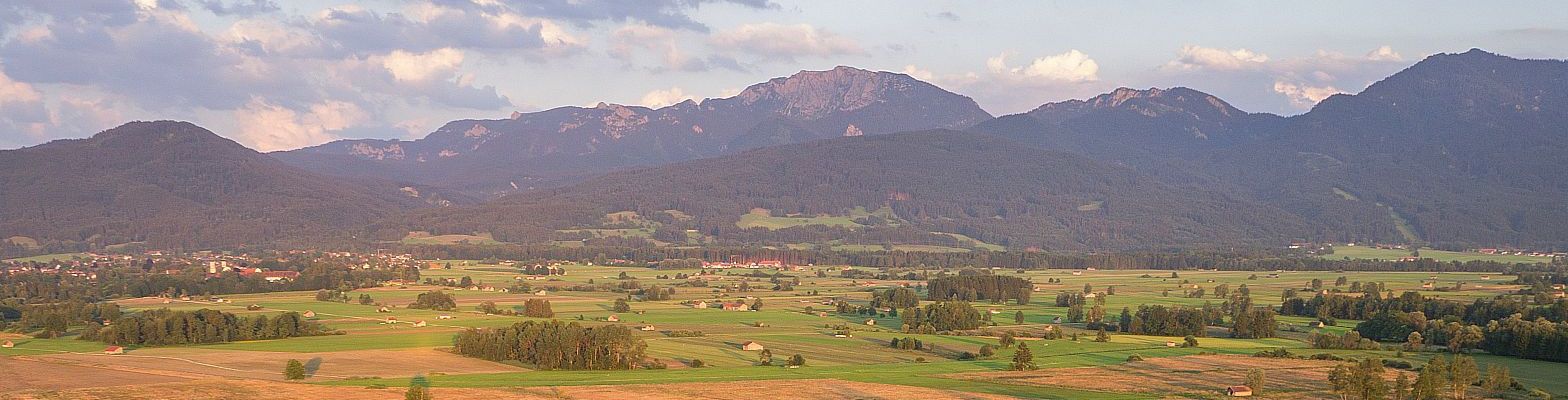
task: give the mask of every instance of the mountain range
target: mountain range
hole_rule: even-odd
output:
[[[1460,54],[1436,54],[1357,93],[1331,96],[1304,114],[1287,117],[1242,111],[1216,97],[1191,88],[1119,89],[1092,98],[1045,104],[1029,112],[993,118],[970,99],[905,75],[844,67],[804,72],[754,85],[732,97],[685,102],[657,109],[606,104],[516,114],[506,119],[453,121],[420,140],[345,140],[293,151],[259,154],[186,122],[133,123],[84,139],[0,152],[0,237],[104,243],[143,241],[199,246],[266,242],[293,237],[359,237],[393,241],[414,232],[476,236],[514,242],[605,243],[656,246],[716,244],[790,246],[924,245],[947,249],[981,248],[1095,250],[1277,245],[1290,241],[1365,241],[1431,244],[1447,248],[1477,246],[1568,248],[1568,72],[1568,63],[1556,60],[1524,60],[1473,50]]]

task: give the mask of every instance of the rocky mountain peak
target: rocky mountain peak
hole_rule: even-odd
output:
[[[833,112],[860,109],[884,100],[889,93],[914,90],[919,81],[905,75],[840,66],[827,71],[802,71],[787,77],[775,78],[763,83],[750,86],[735,97],[746,105],[766,105],[776,109],[780,114],[809,119],[819,118]]]

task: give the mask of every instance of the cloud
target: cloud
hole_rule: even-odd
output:
[[[960,20],[960,17],[956,14],[950,11],[944,11],[931,15],[935,18],[950,22],[956,22]]]
[[[1074,49],[1061,54],[1037,58],[1027,65],[1015,67],[1008,65],[1006,61],[1009,54],[1005,53],[988,59],[986,64],[989,71],[993,74],[1007,79],[1021,82],[1040,81],[1079,82],[1098,81],[1098,66],[1097,62],[1078,50]]]
[[[741,25],[729,30],[714,34],[709,43],[716,49],[753,54],[767,59],[786,60],[808,56],[823,57],[843,55],[857,55],[865,53],[861,46],[851,39],[834,34],[807,24],[786,25],[768,22],[766,23]]]
[[[929,82],[935,78],[935,75],[930,71],[921,69],[914,65],[910,64],[905,66],[900,72],[920,80]]]
[[[572,53],[585,45],[582,40],[568,33],[553,21],[526,16],[507,9],[486,10],[472,7],[449,7],[434,3],[416,3],[403,12],[382,13],[355,5],[347,5],[323,10],[307,23],[309,29],[334,44],[336,48],[352,54],[376,54],[394,50],[427,51],[449,47],[494,52],[524,50],[537,57]]]
[[[451,76],[463,62],[464,54],[461,50],[450,48],[444,48],[422,53],[415,53],[399,50],[394,51],[382,58],[382,64],[392,75],[397,81],[413,81],[418,82],[427,81],[434,78],[446,78]]]
[[[640,104],[652,108],[658,108],[679,103],[694,98],[687,94],[679,87],[670,87],[672,88],[651,91],[644,95],[640,100]]]
[[[1366,59],[1373,61],[1402,61],[1403,57],[1399,53],[1395,51],[1389,45],[1385,45],[1373,50],[1366,55]]]
[[[197,2],[201,7],[218,16],[250,16],[280,11],[281,9],[278,4],[271,0],[235,0],[231,1],[221,0],[198,0]]]
[[[724,60],[711,58],[714,62],[689,55],[678,46],[676,40],[677,32],[667,28],[639,23],[630,23],[622,26],[611,33],[608,54],[613,58],[621,61],[628,66],[639,65],[639,54],[644,53],[651,53],[657,60],[658,67],[649,68],[650,71],[659,72],[670,70],[693,72],[707,71],[713,66],[734,69],[738,69],[740,65],[732,60]]]
[[[332,132],[341,130],[368,120],[368,114],[353,103],[333,101],[310,105],[303,113],[267,101],[261,98],[254,98],[232,114],[240,128],[234,139],[256,150],[265,152],[298,148],[326,142],[337,138]]]
[[[709,27],[692,19],[687,12],[707,3],[727,3],[754,9],[778,9],[778,5],[766,0],[626,0],[592,1],[570,0],[507,0],[502,2],[480,1],[476,3],[499,3],[507,5],[524,14],[567,21],[586,27],[599,22],[626,22],[631,20],[642,21],[649,25],[667,28],[708,32]]]
[[[1279,80],[1274,83],[1273,88],[1274,92],[1285,95],[1290,101],[1294,105],[1301,108],[1309,108],[1315,105],[1324,99],[1336,94],[1346,93],[1345,92],[1332,86],[1312,86],[1302,83],[1296,83]]]
[[[1167,67],[1186,70],[1199,69],[1236,70],[1260,66],[1269,61],[1269,57],[1264,54],[1254,52],[1245,48],[1232,50],[1228,50],[1191,45],[1186,45],[1180,50],[1176,59],[1167,63]]]

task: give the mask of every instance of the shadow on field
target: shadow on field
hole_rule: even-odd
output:
[[[314,357],[306,362],[304,365],[305,374],[307,377],[315,375],[319,369],[323,361],[322,357]]]

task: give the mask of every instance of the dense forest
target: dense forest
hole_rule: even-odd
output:
[[[927,297],[931,300],[949,300],[972,301],[988,300],[994,303],[1014,301],[1018,304],[1028,304],[1033,288],[1033,282],[1017,277],[990,275],[960,275],[933,278],[927,282]]]
[[[454,341],[454,351],[458,354],[494,361],[518,361],[545,370],[622,370],[635,368],[643,359],[646,343],[634,335],[630,329],[616,325],[587,328],[577,323],[552,320],[543,322],[529,321],[520,322],[508,327],[472,329],[460,333]]]

